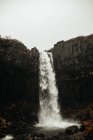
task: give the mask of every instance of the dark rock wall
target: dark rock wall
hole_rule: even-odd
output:
[[[34,120],[39,108],[39,53],[37,49],[35,48],[29,50],[20,42],[14,39],[8,39],[0,38],[0,104],[4,104],[9,103],[8,109],[7,113],[12,112],[6,116],[11,114],[16,117],[16,112],[20,112],[19,113],[19,116],[27,114],[26,119],[27,121],[32,115],[33,121]],[[74,111],[76,114],[77,109],[90,103],[93,103],[93,35],[89,35],[91,36],[82,37],[78,37],[67,41],[61,41],[54,45],[54,47],[49,51],[52,51],[54,60],[54,65],[56,74],[58,90],[59,90],[59,106],[60,104],[62,114],[67,114],[67,118]],[[12,108],[13,104],[15,107],[15,112]],[[25,111],[24,110],[24,106],[26,106]],[[4,110],[1,112],[5,112],[5,108]],[[0,111],[1,109],[2,111],[2,105],[1,107]],[[33,112],[29,115],[30,113],[28,112]]]
[[[38,108],[39,100],[38,96],[39,96],[38,90],[39,91],[38,86],[39,88],[38,82],[38,78],[39,68],[38,70],[39,62],[39,53],[37,49],[35,48],[31,48],[33,49],[29,50],[20,42],[14,39],[8,39],[0,38],[0,103],[12,102],[25,101],[29,102],[31,104],[32,110]]]
[[[66,41],[61,41],[54,45],[54,48],[50,50],[53,54],[55,71],[56,73],[57,83],[59,91],[59,102],[61,106],[61,111],[65,110],[69,108],[76,108],[83,105],[93,101],[93,35],[89,35],[91,36],[81,37],[83,36],[79,37]]]

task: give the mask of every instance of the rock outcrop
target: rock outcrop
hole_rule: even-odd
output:
[[[76,111],[76,109],[89,103],[93,102],[93,35],[89,35],[84,37],[82,36],[66,41],[61,41],[54,45],[54,49],[53,47],[50,51],[53,53],[55,72],[56,72],[57,84],[59,92],[59,102],[61,106],[61,111],[68,115],[69,114],[74,110]]]
[[[0,112],[2,114],[1,112],[5,112],[3,114],[7,114],[7,117],[9,112],[11,117],[9,119],[13,118],[14,120],[13,116],[17,116],[16,117],[16,118],[20,117],[20,121],[22,119],[20,113],[23,114],[23,117],[30,114],[31,112],[37,113],[39,106],[39,87],[38,83],[39,77],[39,53],[37,49],[35,47],[30,50],[27,49],[26,46],[17,40],[13,39],[5,38],[0,38]],[[29,114],[27,114],[27,109],[29,110],[28,112]],[[19,111],[19,115],[15,115],[18,113]],[[5,107],[6,109],[6,110],[4,109]]]

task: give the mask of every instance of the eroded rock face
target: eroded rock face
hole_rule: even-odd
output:
[[[22,115],[22,105],[23,105],[27,103],[29,107],[28,106],[25,110],[29,108],[28,116],[32,111],[36,112],[38,111],[39,103],[39,89],[38,80],[39,74],[38,76],[39,70],[39,53],[37,49],[35,48],[30,49],[32,50],[28,50],[25,45],[18,41],[14,39],[8,39],[0,38],[0,104],[4,104],[9,103],[8,110],[6,113],[6,115],[9,110],[9,108],[10,106],[11,114],[13,114],[12,112],[19,112],[19,117],[20,115],[20,110]],[[15,111],[11,111],[13,110],[11,109],[13,104],[17,105],[21,107],[18,108],[18,111],[16,107],[14,108],[16,108]],[[2,107],[1,106],[0,113],[2,109]],[[20,104],[18,105],[18,101]],[[4,110],[3,108],[3,112],[5,112]],[[25,111],[23,114],[25,115]],[[16,115],[12,115],[14,116]],[[27,113],[26,114],[27,116]]]
[[[56,73],[57,83],[59,91],[59,102],[61,106],[61,111],[65,113],[65,115],[67,111],[71,113],[71,108],[74,109],[78,108],[78,107],[89,103],[93,101],[93,61],[93,35],[89,35],[91,36],[81,37],[83,36],[79,37],[66,41],[61,41],[54,45],[54,49],[53,47],[50,51],[52,51],[54,60],[54,65]],[[67,114],[68,116],[68,113]]]

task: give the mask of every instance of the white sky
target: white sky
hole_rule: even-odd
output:
[[[82,35],[88,35],[92,33],[93,33],[93,0],[0,0],[0,32],[1,36],[10,36],[19,40],[23,42],[29,49],[35,46],[39,49],[42,50],[52,48],[55,43],[61,40],[67,40],[74,37]]]

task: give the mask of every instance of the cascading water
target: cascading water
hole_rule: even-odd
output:
[[[73,123],[69,123],[65,121],[63,121],[62,116],[61,118],[60,111],[58,105],[58,92],[56,84],[55,75],[55,73],[53,67],[53,61],[52,54],[47,52],[42,52],[40,55],[40,98],[39,96],[40,104],[39,120],[39,124],[37,124],[37,126],[44,127],[58,127],[63,128],[68,126],[73,125]]]
[[[56,86],[55,75],[55,74],[52,67],[53,66],[52,62],[53,64],[52,54],[48,53],[48,55],[45,51],[45,53],[42,53],[40,59],[40,93],[41,91],[40,98],[40,105],[41,109],[40,107],[39,122],[42,124],[47,124],[54,123],[56,121],[61,121],[61,117],[59,113],[58,102],[57,104],[58,96],[58,91]]]

